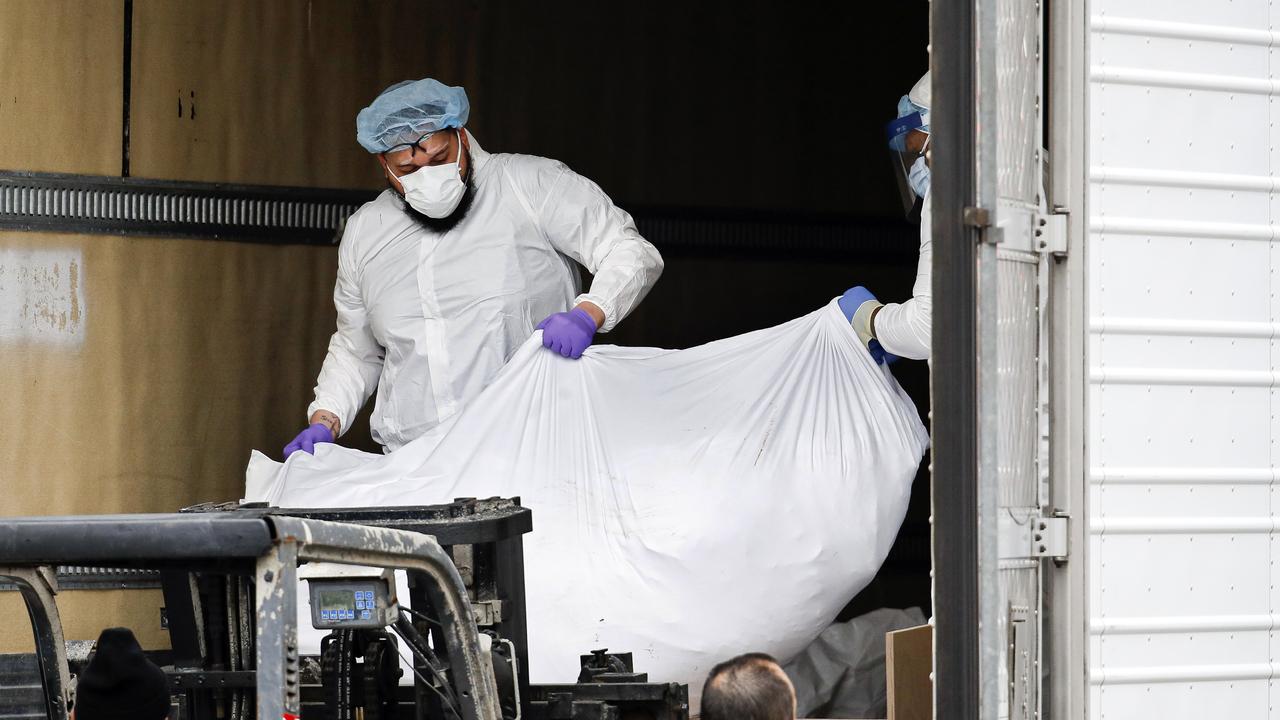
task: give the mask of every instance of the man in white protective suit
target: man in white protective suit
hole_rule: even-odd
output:
[[[308,412],[309,425],[284,450],[284,457],[339,438],[376,387],[377,395],[371,422],[372,437],[389,452],[403,446],[453,415],[479,394],[535,329],[542,329],[544,346],[568,358],[579,358],[597,333],[611,330],[639,304],[661,274],[664,262],[655,248],[640,236],[630,215],[617,207],[597,185],[554,160],[524,155],[487,153],[465,128],[470,108],[464,89],[424,79],[391,85],[357,115],[357,141],[375,157],[390,187],[349,217],[340,246],[335,294],[337,322]],[[588,292],[580,294],[578,263],[594,276]]]
[[[895,165],[905,206],[910,215],[919,210],[920,226],[920,248],[917,275],[912,298],[902,303],[881,304],[867,288],[860,286],[849,289],[838,302],[861,340],[878,362],[891,361],[899,357],[928,360],[931,349],[931,226],[929,128],[931,97],[931,75],[927,72],[908,93],[899,100],[897,118],[888,124],[889,144],[895,155]]]
[[[897,117],[887,125],[889,144],[893,151],[898,184],[908,216],[920,215],[920,251],[913,297],[901,303],[882,304],[862,285],[850,289],[837,301],[861,342],[877,362],[892,362],[900,357],[929,360],[931,349],[931,277],[930,124],[930,75],[927,71],[911,90],[898,101]],[[869,646],[883,652],[883,633],[923,623],[924,617],[917,608],[909,611],[882,609],[827,628],[817,640],[788,662],[787,671],[792,674],[801,712],[839,708],[839,717],[884,717],[883,657],[868,649],[867,636],[879,640]]]

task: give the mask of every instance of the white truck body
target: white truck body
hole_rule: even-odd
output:
[[[1277,717],[1273,695],[1276,660],[1277,498],[1276,350],[1277,304],[1277,132],[1278,8],[1266,0],[1175,1],[1093,0],[1089,8],[1088,233],[1084,243],[1088,325],[1086,433],[1089,718]]]
[[[1280,140],[1280,7],[1267,0],[973,0],[972,187],[964,217],[944,201],[934,215],[935,245],[944,247],[947,222],[974,227],[973,417],[976,590],[976,716],[984,718],[1280,718],[1277,562],[1280,558],[1279,298]],[[946,510],[937,500],[945,467],[948,402],[937,385],[957,378],[937,349],[947,335],[935,315],[935,524]],[[940,33],[955,11],[933,3],[934,133],[947,118],[944,62],[965,61]],[[934,531],[939,672],[957,657],[946,622],[949,583],[937,543],[955,537]],[[941,674],[936,696],[939,717],[965,717],[949,678]],[[934,274],[956,271],[943,248]]]

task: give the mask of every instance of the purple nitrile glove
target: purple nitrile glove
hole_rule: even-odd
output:
[[[302,431],[283,449],[285,460],[295,452],[300,450],[310,454],[314,454],[314,445],[321,443],[332,443],[334,439],[332,432],[327,426],[321,423],[315,423]]]
[[[597,328],[595,322],[587,312],[579,307],[566,312],[554,313],[538,324],[537,329],[543,330],[543,345],[565,357],[576,359],[580,357],[586,348],[590,346]]]

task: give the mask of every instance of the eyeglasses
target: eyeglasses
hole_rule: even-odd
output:
[[[387,150],[384,154],[388,161],[396,165],[416,157],[416,153],[420,150],[429,155],[433,155],[448,147],[450,140],[450,134],[438,131],[423,134],[416,142],[399,144]]]

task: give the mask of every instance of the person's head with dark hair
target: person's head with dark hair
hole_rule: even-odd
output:
[[[103,631],[98,640],[94,654],[78,679],[76,697],[72,718],[76,720],[162,720],[168,717],[170,709],[169,683],[164,672],[147,658],[131,630],[124,628],[112,628]]]
[[[704,685],[701,702],[701,720],[794,720],[796,713],[796,696],[792,683],[774,658],[764,653],[749,653],[725,661],[712,669]]]

